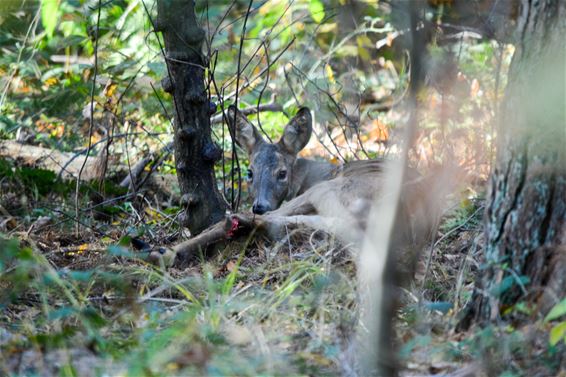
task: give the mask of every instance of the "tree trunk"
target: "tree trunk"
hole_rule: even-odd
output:
[[[162,32],[165,44],[166,60],[168,76],[161,82],[165,90],[173,95],[175,111],[174,136],[175,160],[184,209],[184,213],[180,220],[182,225],[188,227],[192,234],[197,234],[212,224],[221,220],[224,216],[227,206],[217,188],[213,168],[214,164],[221,156],[221,151],[211,138],[210,115],[211,109],[204,83],[204,76],[206,64],[202,51],[202,45],[206,34],[198,24],[195,14],[193,0],[158,0],[158,15],[155,29]]]
[[[543,314],[566,293],[566,169],[565,64],[566,2],[552,0],[524,1],[518,19],[515,40],[516,49],[510,69],[498,132],[498,149],[495,166],[491,176],[488,204],[485,216],[485,263],[466,317],[461,326],[465,328],[474,321],[481,322],[492,321],[506,312],[511,315],[518,314],[511,306],[522,300],[537,306]]]

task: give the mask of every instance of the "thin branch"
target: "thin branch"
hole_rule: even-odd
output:
[[[165,115],[172,127],[174,127],[172,120],[172,119],[165,106],[162,99],[154,86],[152,82],[150,82],[150,87],[151,85],[154,94],[158,100],[163,111],[164,111]]]
[[[169,60],[167,59],[167,55],[161,42],[158,35],[156,33],[156,39],[158,43],[162,56],[166,64],[168,79],[172,80],[173,78],[169,64]],[[141,0],[144,8],[149,19],[155,33],[155,23],[146,5],[144,0]],[[177,116],[177,119],[181,119],[179,112],[179,107],[177,102],[177,98],[173,95],[173,99],[175,112]]]
[[[284,108],[280,104],[272,102],[271,103],[263,104],[257,106],[249,107],[243,109],[239,109],[239,112],[246,116],[260,112],[282,112]],[[218,124],[222,122],[224,118],[223,113],[215,115],[211,118],[211,124]]]
[[[253,4],[253,0],[250,0],[243,24],[240,40],[240,45],[238,53],[237,73],[236,84],[236,91],[235,98],[234,102],[237,107],[238,104],[239,86],[241,71],[241,57],[243,50],[243,46],[245,38],[246,32],[246,28],[251,8]],[[234,203],[234,198],[235,184],[233,175],[234,161],[234,157],[232,160],[232,184],[231,201],[232,209],[237,212],[238,210],[241,194],[241,172],[238,168],[238,194]],[[235,146],[235,142],[233,139],[232,144],[232,153],[235,154],[236,153]],[[233,124],[237,123],[236,122],[236,112],[234,112]]]
[[[255,76],[249,80],[239,88],[240,92],[248,88],[250,85],[263,76],[263,74],[275,64],[279,59],[289,48],[295,41],[296,37],[293,37],[291,41],[285,46],[273,60],[269,65],[264,68]],[[235,91],[223,97],[225,101],[237,95]]]
[[[269,67],[266,71],[266,79],[264,80],[264,84],[259,94],[257,102],[257,120],[258,126],[261,131],[266,137],[271,144],[272,142],[270,136],[266,133],[261,124],[260,115],[260,110],[261,102],[264,92],[266,89],[269,82],[270,74]],[[263,40],[261,45],[264,47],[264,55],[266,59],[268,68],[269,66],[269,54],[268,50],[267,45]]]
[[[97,22],[95,32],[94,61],[94,71],[91,89],[90,108],[90,113],[88,139],[88,146],[85,158],[79,171],[76,182],[75,197],[75,210],[77,219],[79,216],[79,192],[81,176],[86,165],[92,145],[92,139],[94,127],[94,97],[96,85],[96,78],[98,74],[98,51],[99,33],[101,13],[101,0],[98,1]],[[78,236],[80,232],[80,223],[76,221],[76,235]]]

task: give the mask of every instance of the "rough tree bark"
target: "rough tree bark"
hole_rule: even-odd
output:
[[[166,60],[169,75],[162,80],[163,89],[173,95],[175,111],[174,136],[175,160],[184,209],[184,213],[180,220],[182,225],[188,227],[192,234],[197,234],[209,226],[221,220],[224,216],[227,206],[217,188],[212,165],[221,157],[221,151],[211,138],[210,116],[211,108],[204,83],[206,61],[201,49],[206,33],[198,24],[194,9],[195,5],[194,0],[158,0],[158,14],[155,26],[156,31],[162,32],[165,44]]]
[[[538,306],[543,313],[564,296],[566,289],[566,167],[565,66],[566,2],[551,0],[529,1],[524,0],[518,17],[515,39],[515,52],[509,73],[498,132],[498,149],[495,166],[491,176],[488,204],[485,216],[485,267],[481,273],[468,313],[461,325],[464,329],[474,321],[481,323],[499,318],[504,311],[522,299]]]

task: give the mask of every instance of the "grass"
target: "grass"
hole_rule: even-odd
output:
[[[131,375],[205,374],[224,375],[245,375],[334,374],[339,372],[341,349],[339,327],[353,327],[355,316],[353,312],[344,313],[342,309],[355,307],[355,291],[346,270],[334,267],[328,257],[300,249],[296,255],[286,253],[283,259],[261,257],[242,250],[228,259],[217,257],[183,271],[162,271],[146,263],[137,255],[117,256],[110,248],[93,258],[88,254],[93,244],[66,260],[67,265],[54,265],[47,248],[37,241],[20,242],[14,240],[2,241],[2,272],[0,281],[4,293],[2,303],[4,315],[0,325],[3,332],[1,363],[5,374],[13,373],[13,358],[15,354],[36,353],[38,358],[60,357],[58,363],[48,366],[49,374],[85,375],[109,370]],[[23,361],[17,368],[25,374],[40,374],[44,367],[43,363]],[[91,265],[79,270],[70,267],[78,259],[90,260]],[[83,371],[86,360],[91,360],[96,366],[95,370]]]
[[[110,375],[152,376],[179,375],[341,375],[355,368],[355,338],[359,330],[355,253],[336,243],[332,237],[304,232],[293,234],[283,242],[272,244],[259,237],[231,242],[212,255],[199,257],[186,268],[163,270],[144,261],[145,253],[129,249],[130,234],[160,246],[176,241],[169,236],[179,231],[170,227],[170,220],[129,202],[132,211],[112,213],[107,220],[83,219],[95,229],[107,229],[104,237],[87,228],[76,238],[72,221],[63,222],[49,207],[65,208],[66,199],[55,193],[27,195],[10,182],[18,176],[2,181],[6,192],[30,198],[16,205],[20,212],[31,215],[16,217],[17,226],[0,237],[0,372],[6,375],[58,375],[67,376]],[[424,375],[471,368],[477,360],[488,360],[485,365],[496,375],[525,375],[525,370],[540,375],[559,371],[562,345],[548,346],[549,326],[537,320],[529,327],[492,326],[484,329],[474,328],[465,334],[453,332],[459,313],[469,299],[478,268],[482,241],[480,223],[483,201],[475,199],[453,209],[444,219],[433,250],[430,268],[426,270],[426,252],[419,262],[413,283],[399,292],[400,307],[395,322],[399,359],[406,375]],[[44,227],[31,226],[42,216],[50,216],[55,220]],[[42,211],[31,212],[48,198],[51,205]]]

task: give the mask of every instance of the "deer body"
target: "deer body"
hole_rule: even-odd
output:
[[[293,167],[293,179],[292,190],[290,190],[286,200],[290,200],[297,196],[302,194],[315,185],[323,181],[327,181],[333,177],[337,169],[337,166],[325,161],[318,161],[301,158],[297,158]]]
[[[231,106],[228,111],[229,126],[236,138],[236,142],[247,151],[250,161],[250,190],[253,197],[253,216],[245,213],[228,215],[225,221],[221,221],[195,237],[176,246],[165,255],[154,252],[151,257],[155,260],[166,260],[168,265],[172,264],[178,254],[187,256],[202,247],[230,237],[241,227],[262,229],[271,239],[282,239],[291,228],[320,230],[334,234],[345,243],[360,245],[368,225],[369,212],[376,200],[387,201],[391,193],[383,192],[384,183],[383,162],[379,160],[356,161],[337,166],[330,163],[297,158],[297,153],[307,144],[312,132],[312,119],[308,109],[302,108],[285,128],[282,138],[276,143],[267,143],[256,129],[235,107]],[[399,240],[413,243],[424,240],[439,217],[438,204],[442,194],[441,179],[425,179],[410,169],[407,179],[402,188],[395,236]]]
[[[312,119],[308,108],[301,108],[296,116],[286,125],[283,135],[277,143],[269,143],[264,140],[256,128],[240,113],[232,106],[228,110],[229,125],[234,133],[237,143],[247,151],[250,161],[250,169],[251,193],[254,198],[253,213],[263,216],[254,218],[258,226],[264,228],[274,238],[280,238],[282,232],[290,225],[326,230],[349,242],[359,242],[366,227],[370,209],[377,198],[388,201],[388,193],[383,193],[383,160],[354,161],[338,166],[329,163],[297,158],[298,152],[307,144],[312,132]],[[427,217],[434,218],[422,195],[425,185],[423,179],[416,171],[409,169],[407,179],[402,189],[401,217],[403,232],[424,233],[414,232],[417,228],[428,229],[430,221],[422,221]],[[418,226],[414,227],[415,222],[411,218],[418,219]]]

